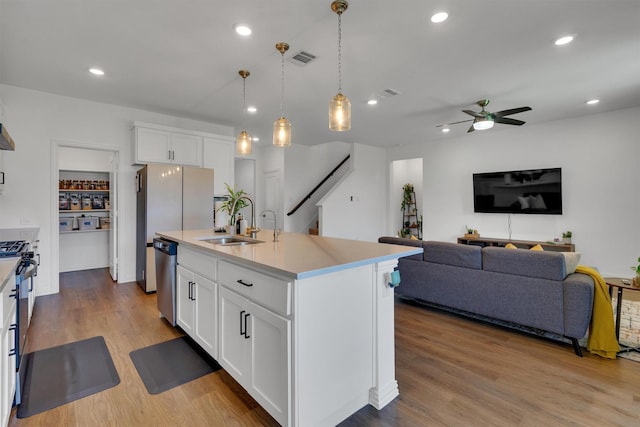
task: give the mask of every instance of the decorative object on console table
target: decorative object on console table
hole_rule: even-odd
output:
[[[474,229],[470,227],[466,226],[465,226],[467,233],[464,234],[464,237],[467,238],[472,239],[476,239],[480,237],[480,235],[477,229]]]
[[[573,231],[567,231],[562,233],[563,241],[563,243],[567,244],[571,244],[572,232]]]
[[[487,246],[494,246],[503,247],[509,243],[510,243],[520,249],[530,249],[539,244],[545,251],[568,252],[575,252],[575,244],[566,244],[540,241],[518,240],[494,238],[482,237],[477,237],[466,237],[466,235],[457,239],[457,243],[464,244],[471,244]]]
[[[636,276],[633,278],[633,282],[634,286],[640,286],[640,258],[639,256],[637,260],[638,264],[638,265],[634,267],[632,265],[631,269],[635,272]]]
[[[408,238],[413,237],[418,239],[422,239],[422,224],[421,217],[418,216],[416,205],[416,200],[414,188],[412,184],[408,183],[403,186],[403,196],[401,204],[401,210],[403,213],[402,225],[400,235],[400,237],[406,237]]]

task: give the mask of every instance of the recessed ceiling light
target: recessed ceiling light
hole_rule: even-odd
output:
[[[569,43],[573,41],[574,37],[570,35],[566,35],[559,38],[555,41],[555,45],[559,46],[568,44]]]
[[[445,127],[445,129],[444,127],[441,131],[442,133],[446,133],[450,132],[450,128]]]
[[[599,103],[601,101],[598,99],[592,99],[585,102],[588,105],[594,105]]]
[[[91,73],[98,76],[101,76],[105,74],[104,71],[98,68],[90,68],[89,71]]]
[[[368,105],[376,105],[378,102],[378,100],[376,99],[371,99],[367,101]]]
[[[257,108],[254,106],[251,106],[247,107],[247,112],[251,113],[255,113],[257,112]]]
[[[237,34],[244,36],[250,36],[252,32],[251,28],[244,24],[235,24],[234,27],[233,27]]]
[[[438,12],[431,16],[431,22],[434,23],[440,23],[445,21],[448,17],[448,13],[444,12]]]

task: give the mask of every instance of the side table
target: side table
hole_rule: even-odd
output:
[[[620,320],[621,316],[622,300],[623,290],[640,291],[640,286],[634,286],[632,280],[628,279],[613,277],[603,278],[609,287],[609,293],[612,298],[613,289],[617,287],[617,298],[616,315],[615,332],[617,340],[619,341]],[[640,352],[640,347],[630,347],[624,346],[619,353],[629,352],[633,351]]]

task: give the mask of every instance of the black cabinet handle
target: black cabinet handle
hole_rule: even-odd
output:
[[[14,289],[10,291],[13,292],[13,293],[9,295],[9,297],[18,299],[18,289],[17,287]]]
[[[14,344],[14,348],[9,350],[8,355],[9,357],[17,355],[17,349],[18,345],[17,340],[18,340],[17,333],[17,324],[11,324],[9,328],[10,331],[14,331],[14,340],[12,341]]]
[[[193,286],[195,285],[195,282],[189,281],[190,291],[190,299],[193,301],[197,300],[196,299],[194,290]]]
[[[238,279],[240,280],[237,280],[237,283],[241,284],[248,287],[252,287],[253,285],[253,283],[244,282],[242,279]]]
[[[250,314],[251,313],[246,313],[244,316],[244,325],[245,335],[244,333],[245,339],[249,339],[250,337],[249,333],[248,335],[247,319],[249,318]]]
[[[245,312],[243,309],[240,313],[240,335],[246,336],[246,323],[245,326],[245,330],[243,330],[243,316]]]

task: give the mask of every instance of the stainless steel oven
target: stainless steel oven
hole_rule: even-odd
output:
[[[21,404],[21,393],[26,371],[26,367],[23,362],[24,352],[27,336],[29,317],[29,293],[33,291],[33,279],[37,274],[37,263],[34,258],[34,254],[30,249],[29,243],[25,241],[11,241],[7,242],[0,242],[0,257],[19,257],[15,272],[16,288],[15,296],[17,300],[17,311],[16,318],[17,320],[15,350],[16,348],[16,373],[17,379],[16,386],[15,405]]]

